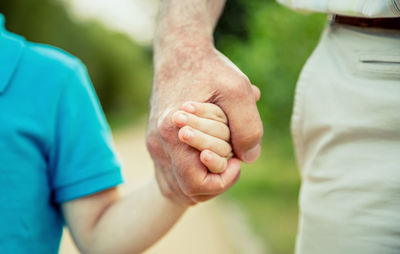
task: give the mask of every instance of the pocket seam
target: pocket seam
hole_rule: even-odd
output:
[[[400,74],[400,52],[393,52],[383,51],[385,52],[380,52],[370,53],[372,52],[364,53],[359,53],[357,66],[358,70],[363,71],[386,74]]]
[[[306,94],[307,85],[307,81],[309,78],[312,69],[311,65],[311,61],[310,61],[312,57],[310,57],[309,61],[305,64],[297,82],[294,100],[293,111],[291,121],[291,131],[295,147],[295,151],[299,168],[302,169],[302,160],[304,157],[304,147],[302,135],[303,129],[304,107],[304,102]]]

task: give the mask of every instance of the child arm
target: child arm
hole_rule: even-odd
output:
[[[162,195],[154,178],[154,180],[125,196],[119,194],[118,188],[114,188],[92,195],[68,202],[62,203],[62,209],[66,222],[79,249],[84,253],[128,253],[140,253],[164,235],[176,222],[185,211],[187,206],[177,204]],[[223,111],[216,104],[191,102],[183,105],[182,110],[175,113],[173,117],[174,122],[179,128],[179,139],[187,144],[200,151],[200,160],[212,173],[221,173],[226,169],[229,159],[232,155],[232,148],[230,144],[230,133],[227,119]]]
[[[62,209],[65,220],[75,242],[82,253],[88,254],[93,253],[97,254],[106,253],[141,253],[164,235],[177,221],[186,210],[188,206],[180,205],[168,199],[162,195],[155,179],[149,182],[138,189],[124,196],[120,194],[118,188],[112,188],[89,196],[63,203]]]

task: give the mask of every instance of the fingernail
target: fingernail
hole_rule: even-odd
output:
[[[194,136],[194,132],[192,130],[188,129],[187,128],[184,132],[183,137],[185,139],[190,139]]]
[[[193,104],[191,103],[186,103],[184,106],[185,111],[190,112],[188,113],[193,113],[195,112],[195,108]]]
[[[179,114],[177,117],[177,119],[178,123],[182,124],[186,124],[187,120],[187,116],[183,114]]]
[[[250,163],[251,163],[257,160],[260,154],[261,148],[260,144],[256,145],[256,146],[249,150],[244,154],[244,158],[245,162]]]
[[[205,152],[204,159],[207,161],[211,161],[212,159],[212,154],[209,152]]]

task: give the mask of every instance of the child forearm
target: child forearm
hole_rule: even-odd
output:
[[[84,201],[79,204],[63,207],[64,213],[67,213],[66,217],[68,225],[77,244],[82,253],[94,253],[98,254],[105,253],[140,253],[149,247],[164,235],[176,222],[185,211],[187,207],[179,205],[165,198],[160,192],[155,180],[153,180],[141,188],[125,196],[116,198],[99,213],[96,210],[99,206],[87,204],[89,201]],[[78,211],[86,207],[86,211],[74,212],[73,206],[80,206],[74,211]],[[86,202],[87,205],[81,203]]]
[[[158,240],[172,227],[185,211],[186,207],[178,205],[165,198],[160,192],[155,180],[150,182],[142,188],[120,199],[107,209],[98,222],[93,232],[94,240],[89,253],[140,253]]]

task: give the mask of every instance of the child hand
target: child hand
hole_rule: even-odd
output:
[[[221,108],[214,104],[210,103],[187,102],[182,106],[182,110],[175,112],[172,118],[173,122],[176,126],[181,128],[178,134],[180,140],[192,147],[200,151],[200,161],[213,173],[221,173],[226,169],[228,159],[233,156],[232,147],[229,142],[230,140],[230,132],[226,115]]]

